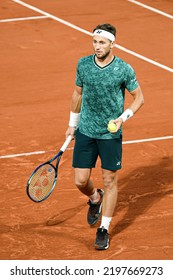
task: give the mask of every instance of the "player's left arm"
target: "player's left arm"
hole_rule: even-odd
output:
[[[124,122],[134,115],[140,108],[144,103],[144,96],[143,94],[140,86],[138,86],[135,90],[131,91],[129,91],[133,98],[133,100],[129,107],[115,120],[113,121],[116,125],[116,130],[115,132],[119,130],[123,122]]]
[[[144,96],[143,94],[140,86],[139,86],[134,90],[129,93],[131,94],[133,98],[133,102],[130,104],[129,108],[133,113],[134,115],[137,112],[144,103]]]

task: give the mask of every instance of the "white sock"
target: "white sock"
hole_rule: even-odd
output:
[[[98,202],[100,198],[98,200],[98,192],[95,188],[95,191],[93,195],[89,196],[90,201],[93,203],[97,203]]]
[[[110,223],[112,219],[112,217],[110,217],[102,216],[102,218],[100,228],[104,227],[104,228],[108,230],[109,228]]]

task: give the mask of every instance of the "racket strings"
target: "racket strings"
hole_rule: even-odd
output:
[[[31,198],[35,201],[41,201],[47,197],[50,193],[51,192],[53,187],[54,187],[55,177],[56,177],[55,170],[51,165],[47,164],[41,166],[32,177],[29,183],[28,193]]]

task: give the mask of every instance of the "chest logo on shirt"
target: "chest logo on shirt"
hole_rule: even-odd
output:
[[[120,69],[118,67],[114,67],[114,70],[117,71]]]

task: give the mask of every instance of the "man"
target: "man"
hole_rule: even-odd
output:
[[[75,173],[75,183],[79,190],[89,198],[88,204],[89,208],[87,216],[88,224],[93,225],[98,222],[102,210],[101,224],[96,233],[95,249],[101,250],[108,249],[109,245],[109,236],[108,232],[110,224],[117,202],[117,174],[119,169],[121,169],[122,151],[122,123],[134,115],[144,102],[144,98],[140,87],[136,79],[135,73],[132,67],[116,56],[113,55],[113,50],[116,33],[115,27],[110,24],[100,24],[93,31],[93,42],[94,54],[80,59],[78,63],[76,77],[76,83],[72,98],[69,127],[66,132],[66,138],[68,135],[75,136],[75,143],[73,157],[73,165]],[[92,169],[95,165],[99,155],[101,161],[102,175],[104,186],[104,190],[95,188],[90,177]],[[127,110],[124,111],[124,101],[126,88],[132,97],[132,102]],[[112,134],[107,128],[108,124],[110,120],[117,125]]]

